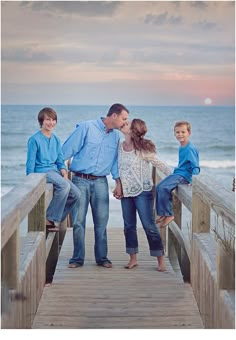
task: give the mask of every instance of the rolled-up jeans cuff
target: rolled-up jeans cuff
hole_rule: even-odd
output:
[[[164,250],[150,250],[150,255],[156,257],[163,256],[164,254]]]
[[[126,253],[130,254],[134,254],[138,253],[138,248],[137,247],[135,248],[126,248]]]

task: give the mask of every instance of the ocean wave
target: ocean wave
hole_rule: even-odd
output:
[[[210,145],[206,148],[208,149],[216,151],[234,151],[235,149],[234,145]]]
[[[235,166],[235,161],[233,160],[201,160],[200,163],[200,167],[205,168],[211,168],[216,169],[225,168],[234,168]],[[172,167],[176,167],[178,165],[174,162],[169,161],[168,164],[168,165]]]
[[[199,162],[201,167],[213,168],[217,169],[218,168],[231,168],[235,167],[235,161],[231,160],[204,160]]]
[[[157,149],[160,153],[160,151],[163,152],[174,152],[176,153],[178,149],[178,147],[174,146],[158,146]]]
[[[1,197],[2,197],[12,190],[14,187],[15,186],[1,186]]]
[[[12,161],[10,165],[8,162],[9,161],[2,161],[1,166],[2,170],[15,170],[13,171],[18,170],[25,169],[26,165],[25,163],[17,163],[17,161],[15,162]]]
[[[5,153],[7,154],[13,150],[14,151],[19,150],[23,153],[25,154],[27,151],[27,147],[24,145],[18,144],[14,144],[12,145],[8,143],[7,145],[2,144],[2,151],[3,155]]]

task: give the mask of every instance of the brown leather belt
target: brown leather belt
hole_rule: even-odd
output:
[[[75,176],[83,178],[89,180],[95,180],[99,178],[103,178],[107,176],[97,176],[90,174],[86,174],[75,172],[74,174]]]

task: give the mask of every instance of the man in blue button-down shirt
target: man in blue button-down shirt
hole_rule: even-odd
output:
[[[108,268],[112,268],[112,263],[107,257],[107,234],[106,230],[109,214],[109,195],[108,184],[106,176],[111,173],[113,178],[116,182],[116,186],[114,194],[117,198],[122,198],[122,189],[118,171],[118,162],[117,157],[118,151],[119,135],[118,130],[126,124],[129,111],[121,104],[113,104],[110,108],[105,118],[102,117],[96,120],[92,120],[80,122],[75,130],[65,142],[62,148],[63,153],[66,160],[73,158],[70,169],[73,173],[73,183],[81,190],[81,198],[79,203],[74,208],[72,212],[74,252],[72,257],[69,262],[69,268],[75,268],[84,265],[85,247],[85,231],[86,217],[89,203],[90,203],[93,217],[95,236],[95,248],[94,246],[96,264]]]

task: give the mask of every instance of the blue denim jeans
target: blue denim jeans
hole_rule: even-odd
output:
[[[46,173],[46,183],[53,183],[53,197],[47,209],[46,216],[47,220],[53,221],[55,222],[59,222],[63,221],[76,203],[79,204],[81,194],[79,189],[69,180],[63,178],[59,171],[50,171]]]
[[[85,239],[86,217],[89,205],[90,203],[94,226],[94,233],[95,239],[94,252],[97,265],[108,261],[107,256],[108,247],[107,246],[107,234],[106,229],[109,216],[109,195],[107,178],[105,177],[94,180],[89,180],[74,176],[72,182],[81,190],[81,198],[79,204],[74,206],[72,211],[73,231],[73,237],[74,249],[72,258],[69,261],[69,263],[77,263],[83,265],[85,254]]]
[[[126,252],[129,254],[133,254],[138,253],[137,223],[137,218],[136,213],[137,211],[146,235],[149,245],[150,255],[155,257],[164,255],[164,249],[162,241],[154,219],[153,206],[153,200],[152,191],[144,191],[136,197],[126,197],[121,199],[122,211],[124,223],[124,232],[126,244]]]
[[[157,185],[156,190],[156,210],[158,215],[161,216],[173,216],[172,190],[173,191],[179,184],[188,184],[189,182],[183,177],[177,174],[171,174],[164,179]]]

